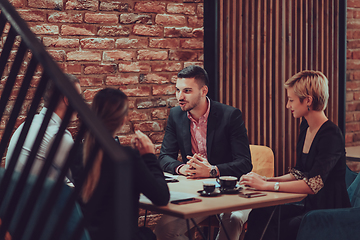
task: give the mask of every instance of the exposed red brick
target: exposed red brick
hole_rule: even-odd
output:
[[[189,62],[191,61],[184,63],[184,68],[187,67],[191,65],[196,65],[201,67],[204,68],[203,63],[204,62]]]
[[[360,71],[355,71],[352,73],[352,77],[351,80],[360,80]]]
[[[179,48],[180,44],[180,43],[179,39],[175,39],[169,38],[161,39],[155,38],[157,39],[150,39],[149,46],[153,48]]]
[[[42,23],[44,24],[32,23],[28,23],[28,24],[32,32],[33,31],[35,34],[40,35],[58,35],[59,33],[59,28],[57,25]]]
[[[78,77],[78,78],[80,81],[80,85],[83,87],[101,87],[103,84],[103,77]]]
[[[168,75],[164,74],[156,74],[150,73],[148,74],[140,74],[139,81],[141,83],[151,83],[160,84],[169,83],[169,80]]]
[[[347,62],[347,69],[349,70],[353,70],[351,69],[355,70],[360,69],[360,60],[356,60],[348,59]]]
[[[25,6],[25,0],[9,0],[10,3],[16,8],[21,8]]]
[[[163,108],[159,109],[154,109],[151,113],[152,118],[155,119],[167,119],[169,112],[167,108]]]
[[[346,86],[347,91],[352,90],[352,91],[356,90],[360,90],[360,81],[347,81]]]
[[[167,37],[192,37],[193,35],[192,30],[194,29],[187,27],[165,27],[164,30],[164,36]]]
[[[85,20],[83,20],[87,23],[98,23],[111,24],[115,24],[119,22],[119,18],[118,15],[114,14],[95,13],[85,13]]]
[[[163,30],[161,26],[157,25],[143,25],[137,24],[133,26],[133,32],[135,35],[146,36],[161,36],[163,32]]]
[[[356,59],[360,59],[360,50],[358,49],[356,50],[348,50],[347,54],[349,51],[350,53],[350,57],[348,58]]]
[[[76,48],[80,46],[79,39],[67,38],[62,38],[48,37],[44,37],[42,41],[44,45],[44,46],[49,47],[69,48]]]
[[[347,16],[346,14],[347,19],[352,18],[354,18],[354,10],[353,9],[349,9],[348,7],[347,12]]]
[[[136,13],[124,13],[120,15],[120,23],[123,24],[131,24],[135,23],[142,24],[152,24],[152,20],[151,15],[148,15]]]
[[[128,3],[119,2],[111,1],[109,2],[101,2],[100,5],[100,10],[103,11],[111,11],[128,12],[130,9],[130,7]]]
[[[81,47],[84,49],[113,49],[115,45],[115,40],[111,38],[86,38],[80,40]]]
[[[353,95],[353,100],[358,101],[360,100],[360,92],[354,92]]]
[[[88,100],[92,101],[97,92],[98,92],[103,88],[98,88],[94,89],[87,89],[84,91],[83,92],[84,99],[87,101],[90,101]]]
[[[195,15],[196,5],[192,4],[174,3],[169,3],[167,6],[167,12],[170,13],[182,14],[189,15]]]
[[[155,18],[155,23],[158,24],[169,26],[182,26],[186,24],[186,18],[182,15],[177,15],[161,14],[157,14]]]
[[[347,7],[350,8],[348,7],[356,8],[360,7],[360,2],[356,0],[347,0]]]
[[[350,49],[360,48],[360,40],[348,40],[347,43],[347,48]]]
[[[153,132],[155,133],[150,133],[150,136],[149,137],[153,143],[162,143],[164,137],[164,133],[158,132]],[[160,147],[161,149],[161,144]]]
[[[122,36],[129,36],[131,32],[131,30],[129,27],[119,26],[101,26],[98,31],[97,34],[97,35],[102,36],[111,36],[115,37]]]
[[[176,74],[172,76],[171,75],[171,79],[170,82],[176,84],[177,78],[177,74]]]
[[[347,112],[345,116],[345,120],[348,124],[348,122],[353,122],[354,120],[354,114],[352,113]]]
[[[347,132],[356,132],[360,131],[360,123],[346,123],[346,128]]]
[[[167,106],[167,101],[161,98],[157,97],[158,98],[148,98],[144,99],[138,98],[136,103],[136,107],[139,109],[145,109],[159,107],[163,107]]]
[[[59,65],[62,70],[67,73],[76,74],[81,74],[82,65],[81,64],[73,63],[60,63]]]
[[[360,102],[349,102],[347,103],[346,104],[346,111],[360,111]]]
[[[101,61],[101,53],[97,51],[73,51],[67,53],[67,61]]]
[[[132,87],[124,86],[120,86],[120,88],[119,89],[123,91],[127,96],[149,96],[151,91],[150,87],[148,86],[138,86]]]
[[[55,61],[65,61],[66,59],[66,54],[64,50],[47,50],[48,53],[52,56]]]
[[[154,96],[159,95],[174,95],[176,90],[174,85],[154,85],[153,88],[152,92]]]
[[[353,142],[353,135],[355,134],[346,132],[345,137],[345,143],[349,143]]]
[[[177,62],[156,62],[151,64],[152,71],[157,72],[177,72],[181,70],[182,68],[182,67],[181,63]]]
[[[203,4],[198,4],[197,7],[196,14],[200,17],[204,17],[204,8]]]
[[[123,126],[121,127],[119,132],[117,133],[123,134],[127,134],[131,133],[132,127],[131,123],[127,122],[128,123],[123,124]]]
[[[80,13],[62,12],[53,12],[55,13],[50,13],[48,16],[48,21],[51,22],[70,23],[81,23],[83,22],[82,18],[82,14]]]
[[[196,28],[201,28],[203,25],[203,21],[204,21],[203,17],[193,16],[189,16],[188,19],[188,26]]]
[[[192,38],[190,39],[184,39],[180,40],[180,46],[185,49],[203,49],[203,44],[204,46],[203,39]]]
[[[121,60],[126,61],[131,61],[136,58],[136,52],[127,50],[115,50],[111,51],[104,51],[103,56],[103,60],[106,61],[117,61]]]
[[[118,67],[120,72],[149,72],[151,69],[151,67],[149,63],[135,62],[121,62],[123,63],[119,63],[119,67]]]
[[[118,138],[119,136],[119,140],[121,144],[127,146],[131,146],[131,142],[133,138],[133,136],[131,135],[119,135]]]
[[[137,59],[140,60],[167,60],[168,58],[168,52],[166,51],[161,51],[143,50],[138,50],[137,53],[138,54]]]
[[[170,60],[181,61],[192,61],[197,59],[197,53],[193,51],[182,51],[170,50],[169,58]]]
[[[116,70],[117,65],[115,64],[84,64],[84,74],[105,74],[114,73]]]
[[[28,5],[29,7],[40,8],[50,9],[61,10],[63,9],[63,0],[28,0]]]
[[[17,11],[19,14],[25,21],[30,22],[44,22],[46,18],[45,12],[41,11],[33,10],[17,9]]]
[[[360,112],[355,112],[354,115],[354,121],[355,121],[359,122],[360,120]]]
[[[136,2],[134,7],[135,11],[142,12],[160,13],[164,13],[166,9],[166,4],[161,2],[157,2],[151,1],[153,2],[148,1],[150,2]]]
[[[138,84],[139,82],[139,77],[138,75],[130,74],[119,74],[117,75],[107,75],[105,82],[106,85],[111,86],[121,85]]]
[[[193,37],[198,38],[203,38],[204,34],[204,29],[202,28],[195,28],[195,30],[194,28],[192,32],[193,36]]]
[[[162,131],[164,130],[164,126],[163,122],[159,121],[144,121],[146,122],[136,123],[134,125],[134,130],[140,130],[144,132],[155,132]]]
[[[130,110],[128,114],[128,118],[133,121],[143,121],[150,120],[150,116],[149,116],[148,112],[136,110]]]
[[[347,49],[347,53],[346,57],[347,59],[351,59],[352,57],[352,52],[354,51],[348,50]]]
[[[116,40],[115,44],[115,48],[122,48],[120,49],[127,48],[137,48],[135,49],[147,48],[148,46],[148,40],[146,39],[134,38],[128,39],[130,38],[120,38]]]
[[[354,100],[354,93],[352,92],[346,92],[346,101],[348,102]]]
[[[64,36],[71,35],[76,35],[74,36],[81,35],[95,35],[96,33],[96,27],[92,25],[62,25],[61,28],[61,35],[66,35]]]
[[[85,10],[96,11],[98,10],[99,2],[98,0],[85,0],[87,1],[81,0],[67,0],[67,1],[65,6],[66,10]]]
[[[198,61],[199,61],[203,62],[204,60],[204,54],[203,53],[199,53],[198,56]]]

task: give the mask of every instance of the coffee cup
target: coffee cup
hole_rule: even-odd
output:
[[[203,182],[203,191],[204,191],[208,194],[213,193],[215,189],[215,183],[213,183]]]
[[[217,181],[220,185],[221,190],[231,190],[235,188],[238,181],[237,177],[231,176],[222,176],[218,178]]]

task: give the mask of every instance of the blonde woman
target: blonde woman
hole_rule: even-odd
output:
[[[324,112],[329,98],[328,89],[328,81],[325,75],[318,71],[305,70],[298,73],[286,81],[285,85],[288,99],[286,107],[290,110],[295,118],[302,118],[299,137],[296,150],[297,154],[297,162],[295,168],[291,169],[290,173],[279,177],[267,178],[258,175],[252,172],[245,175],[241,178],[241,183],[255,188],[259,190],[277,191],[308,194],[302,204],[289,204],[281,207],[280,238],[288,240],[296,239],[297,232],[303,215],[310,210],[338,208],[350,207],[350,204],[345,183],[345,147],[343,137],[339,128],[327,118]],[[248,223],[248,230],[244,239],[259,239],[267,221],[274,208],[273,206],[268,208],[255,209],[250,213]],[[274,239],[277,235],[277,213],[275,213],[273,219],[266,232],[263,239]]]

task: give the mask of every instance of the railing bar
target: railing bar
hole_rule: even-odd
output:
[[[58,197],[60,193],[60,189],[64,183],[62,179],[64,178],[73,159],[77,152],[83,137],[86,131],[86,126],[83,124],[81,124],[80,129],[78,133],[74,143],[69,153],[66,161],[63,167],[55,184],[52,189],[39,217],[37,222],[33,230],[35,232],[40,232],[42,227],[44,226],[51,212],[47,209],[52,209],[55,204]],[[20,229],[22,229],[21,227],[20,225]]]
[[[31,105],[29,111],[28,115],[26,119],[18,140],[15,147],[9,163],[1,182],[0,189],[0,206],[1,206],[4,196],[7,190],[8,185],[11,179],[12,174],[14,170],[21,150],[24,142],[25,142],[26,137],[39,104],[41,100],[42,95],[45,89],[47,81],[48,80],[47,75],[43,75],[40,81]],[[10,159],[6,159],[7,161]]]
[[[4,88],[2,92],[1,98],[0,101],[0,119],[2,118],[5,108],[12,92],[13,87],[15,83],[22,61],[27,50],[26,46],[22,41],[19,47],[19,48],[12,66]],[[2,156],[3,152],[0,152],[0,156]]]
[[[79,185],[75,186],[74,190],[68,200],[64,209],[65,209],[62,213],[60,217],[59,217],[51,236],[49,239],[56,240],[58,240],[60,236],[63,229],[64,225],[69,217],[69,216],[82,187],[81,187],[85,181],[86,178],[93,165],[96,156],[99,150],[99,144],[95,144],[95,146],[92,150],[89,156],[90,156],[85,166],[84,171],[80,180],[79,181]],[[31,238],[31,240],[37,240],[37,238]]]
[[[1,141],[1,143],[7,143],[9,140],[13,131],[13,129],[16,123],[17,118],[20,112],[21,108],[26,96],[26,94],[30,85],[31,80],[35,70],[38,63],[36,59],[32,58],[28,67],[26,74],[24,78],[14,105],[3,135]],[[0,157],[2,157],[6,149],[7,145],[8,144],[1,144],[0,147]]]
[[[84,218],[82,218],[78,223],[71,238],[71,240],[79,240],[84,232],[85,227],[84,226]]]
[[[41,171],[37,178],[35,183],[32,189],[26,205],[21,215],[21,219],[19,221],[17,225],[17,230],[14,236],[14,239],[22,239],[16,235],[22,236],[23,233],[26,227],[25,227],[34,209],[34,207],[43,187],[45,180],[53,161],[55,154],[57,151],[63,137],[63,135],[69,122],[73,112],[72,108],[69,106],[62,121],[59,129],[57,133],[48,155],[43,166],[42,165]],[[46,208],[48,211],[53,208]],[[61,190],[59,187],[59,193]],[[43,227],[46,225],[44,223]]]
[[[59,95],[59,91],[54,91],[53,95],[52,95],[50,104],[47,110],[44,118],[32,148],[29,156],[27,160],[24,168],[21,174],[19,179],[16,184],[15,188],[10,200],[11,204],[7,207],[0,230],[0,239],[3,239],[8,228],[10,223],[10,220],[14,214],[19,200],[21,196],[31,169],[41,143],[49,122],[56,106],[58,101]]]
[[[0,13],[0,32],[3,33],[5,26],[7,22],[6,18],[3,13]]]
[[[17,35],[13,27],[11,27],[6,39],[4,46],[3,46],[0,58],[0,77],[2,76],[5,69],[5,67],[8,62],[9,57],[15,40],[16,35]]]

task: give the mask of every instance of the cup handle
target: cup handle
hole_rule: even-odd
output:
[[[216,178],[216,181],[219,185],[220,183],[219,178]]]

